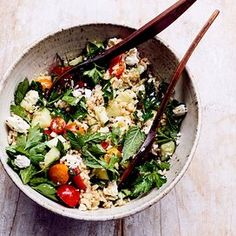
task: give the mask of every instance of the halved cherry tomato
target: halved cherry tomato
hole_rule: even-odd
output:
[[[40,83],[43,89],[43,90],[48,89],[50,89],[51,88],[53,84],[51,76],[39,76],[35,81]]]
[[[65,130],[66,124],[65,120],[63,118],[59,117],[54,117],[56,118],[53,118],[50,125],[50,129],[57,134],[63,134]]]
[[[81,190],[86,190],[87,187],[86,186],[81,176],[79,175],[77,175],[73,177],[73,181],[76,186]]]
[[[101,145],[103,148],[103,149],[107,149],[109,145],[109,142],[105,141],[103,141],[102,140]]]
[[[60,76],[66,72],[71,69],[71,66],[56,66],[51,69],[51,73],[56,75],[59,76]]]
[[[79,126],[74,122],[70,122],[72,123],[67,124],[65,128],[65,130],[68,130],[72,132],[77,133],[79,132],[80,134],[84,134],[85,132],[84,128]]]
[[[122,59],[123,55],[122,54],[118,56],[113,59],[112,60],[109,67],[109,73],[116,76],[118,78],[122,75],[125,69],[125,64],[123,60]]]
[[[80,194],[78,190],[72,186],[70,185],[61,185],[57,190],[57,195],[64,203],[70,207],[75,207],[79,204],[80,198]]]
[[[48,177],[49,175],[50,180],[56,184],[61,185],[63,185],[67,183],[69,179],[69,175],[68,171],[69,171],[68,167],[64,164],[58,163],[60,164],[56,164],[51,167],[50,168],[48,172]]]

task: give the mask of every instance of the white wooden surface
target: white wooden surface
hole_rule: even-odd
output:
[[[125,235],[129,236],[138,235],[161,235],[165,236],[180,235],[236,235],[236,104],[236,31],[235,27],[236,17],[236,6],[234,0],[200,0],[177,22],[160,35],[179,55],[183,54],[186,48],[200,27],[216,7],[221,10],[221,14],[213,28],[209,32],[189,63],[189,67],[197,82],[202,103],[203,117],[202,131],[198,147],[193,161],[185,176],[167,196],[154,206],[129,218],[117,221],[92,223],[72,220],[55,215],[38,206],[20,192],[14,185],[0,165],[0,235],[107,235]],[[43,0],[39,1],[27,0],[0,0],[0,79],[11,64],[22,52],[27,47],[40,37],[54,31],[74,25],[95,22],[109,22],[138,27],[159,13],[176,0],[96,0],[70,0]],[[5,101],[1,101],[1,107]]]

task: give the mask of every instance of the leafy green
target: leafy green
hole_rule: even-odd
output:
[[[106,153],[106,152],[100,144],[91,144],[89,148],[90,152],[95,155],[102,155]]]
[[[61,154],[61,156],[65,156],[66,155],[66,151],[65,151],[63,143],[58,139],[57,146],[56,147],[59,151]]]
[[[134,155],[139,149],[143,142],[145,138],[145,134],[141,131],[139,127],[135,126],[136,127],[131,127],[128,131],[125,138],[123,149],[123,157],[122,162],[124,162]]]
[[[34,175],[34,174],[38,173],[37,172],[34,166],[32,165],[30,165],[30,166],[24,169],[20,170],[20,176],[22,180],[23,184],[27,184]]]
[[[25,110],[24,108],[19,105],[11,105],[10,107],[10,111],[15,114],[19,116],[28,122],[29,122],[29,119],[28,114]]]
[[[49,184],[53,186],[55,185],[53,182],[46,178],[42,177],[34,177],[30,180],[29,185],[35,187],[39,185],[40,184],[45,183]]]
[[[104,51],[105,48],[103,43],[102,42],[98,42],[94,41],[95,42],[88,42],[87,46],[86,47],[86,52],[87,52],[86,56],[88,57],[92,57],[103,51]]]
[[[103,92],[103,96],[105,104],[105,105],[109,104],[107,103],[114,98],[114,93],[113,89],[111,85],[111,83],[109,80],[104,86],[102,89]]]
[[[166,184],[166,177],[158,173],[159,170],[169,169],[169,163],[165,162],[161,163],[159,163],[155,160],[151,160],[151,161],[145,163],[141,166],[137,168],[139,172],[139,175],[137,179],[134,183],[132,189],[132,197],[136,197],[142,194],[148,193],[151,189],[155,187],[160,188],[165,182]]]
[[[44,133],[41,133],[39,126],[32,126],[34,127],[30,127],[26,142],[25,149],[28,149],[35,146],[42,140],[43,134]]]
[[[73,119],[82,120],[86,117],[88,113],[87,110],[86,102],[85,97],[82,97],[79,101],[76,106],[72,107],[74,108],[74,113],[72,109],[71,113],[71,116]]]
[[[83,75],[88,77],[93,84],[94,85],[98,84],[102,78],[105,71],[103,70],[105,69],[95,64],[94,68],[86,71],[84,71]]]
[[[50,184],[46,183],[40,183],[42,184],[37,185],[39,186],[31,187],[43,195],[51,199],[56,201],[58,200],[56,196],[56,191],[55,187]]]
[[[78,103],[78,98],[77,98],[72,95],[72,91],[70,88],[63,96],[61,99],[69,104],[69,105],[74,106]]]
[[[110,134],[110,138],[112,142],[115,146],[117,146],[122,142],[123,138],[123,136],[120,128],[118,127],[114,127],[113,126],[112,131]]]
[[[78,150],[82,148],[84,144],[84,141],[81,135],[79,134],[75,135],[73,132],[69,131],[67,131],[67,136],[70,142],[72,150],[73,149],[74,149]]]
[[[22,82],[20,82],[15,92],[14,96],[14,100],[16,105],[19,105],[24,98],[29,89],[29,81],[26,77]]]

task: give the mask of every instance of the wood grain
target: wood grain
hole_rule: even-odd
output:
[[[142,212],[122,220],[92,223],[72,220],[56,215],[38,206],[17,189],[0,165],[0,236],[11,235],[97,235],[133,235],[138,236],[161,235],[165,236],[174,235],[194,236],[223,235],[236,235],[236,177],[235,173],[236,165],[236,72],[235,68],[236,60],[236,32],[235,28],[236,16],[236,6],[233,0],[199,1],[181,18],[160,35],[179,55],[183,54],[193,37],[214,9],[219,8],[222,13],[214,26],[209,32],[189,63],[189,67],[197,82],[202,103],[203,117],[202,131],[198,147],[193,161],[185,176],[169,194],[157,204]],[[21,53],[23,49],[27,47],[40,37],[54,31],[74,25],[95,22],[109,22],[138,27],[154,17],[168,6],[173,4],[176,0],[128,0],[109,0],[91,1],[73,0],[69,1],[43,0],[39,1],[23,0],[0,0],[0,78]]]

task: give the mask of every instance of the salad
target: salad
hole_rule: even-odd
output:
[[[46,74],[39,75],[31,81],[26,78],[18,84],[14,96],[14,101],[10,106],[11,115],[5,120],[8,128],[8,140],[9,146],[5,149],[9,157],[8,163],[11,167],[20,177],[23,183],[46,197],[67,207],[75,207],[85,211],[124,205],[129,201],[150,192],[154,188],[160,188],[166,181],[166,172],[170,167],[169,161],[179,143],[181,123],[187,111],[186,106],[174,99],[170,101],[157,132],[155,141],[150,152],[150,158],[135,168],[132,179],[127,182],[122,188],[118,190],[118,183],[120,177],[144,141],[168,85],[166,82],[161,82],[151,73],[149,59],[140,57],[138,50],[134,48],[114,58],[110,63],[102,65],[95,65],[79,73],[75,72],[65,76],[63,80],[63,86],[52,87],[54,80],[72,67],[100,53],[118,43],[122,39],[112,38],[104,42],[89,42],[81,55],[71,60],[55,55],[55,61]]]

